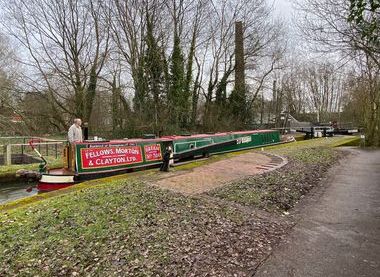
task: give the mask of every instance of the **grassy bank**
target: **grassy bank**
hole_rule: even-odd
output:
[[[56,197],[25,208],[15,210],[0,215],[0,275],[14,275],[19,274],[27,276],[36,274],[49,276],[70,275],[137,275],[141,276],[164,275],[185,275],[192,272],[199,276],[211,271],[222,275],[239,270],[248,274],[271,249],[271,245],[284,233],[281,224],[258,218],[253,218],[241,211],[225,206],[160,190],[139,182],[132,181],[115,181],[99,187],[95,190],[89,188]]]
[[[0,210],[0,275],[81,276],[126,276],[130,275],[143,276],[178,276],[229,275],[250,276],[261,261],[266,257],[278,240],[282,238],[288,229],[289,224],[277,218],[276,213],[288,210],[324,175],[326,171],[337,159],[337,152],[332,146],[348,142],[346,137],[319,139],[269,147],[267,151],[287,156],[290,162],[288,166],[266,175],[248,179],[243,182],[230,184],[209,194],[212,198],[200,196],[189,197],[152,187],[149,183],[149,178],[139,178],[149,173],[154,178],[156,171],[140,172],[133,175],[121,176],[84,183],[66,190],[41,195],[6,205],[7,209]],[[254,216],[249,210],[239,208],[236,203],[249,207],[253,206],[268,211],[275,211],[274,218]],[[240,153],[230,153],[195,164],[199,166],[226,157],[230,157]],[[191,170],[191,166],[185,165],[174,170]],[[307,175],[311,168],[313,175]]]
[[[9,165],[10,166],[2,165],[0,167],[0,185],[1,187],[1,183],[15,181],[16,179],[16,174],[17,170],[21,169],[32,170],[38,171],[39,163],[32,163],[34,164],[29,164]],[[54,157],[44,157],[47,159],[49,167],[61,167],[63,164],[62,158],[55,159]]]

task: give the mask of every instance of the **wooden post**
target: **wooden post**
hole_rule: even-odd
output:
[[[3,150],[5,150],[4,161],[4,165],[11,165],[12,161],[11,159],[12,155],[11,150],[11,144],[7,144],[9,145],[5,145],[5,149]]]

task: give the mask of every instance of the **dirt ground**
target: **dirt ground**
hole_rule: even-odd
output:
[[[251,152],[227,159],[215,162],[189,170],[185,170],[176,172],[162,173],[162,178],[157,181],[153,185],[181,193],[187,195],[192,195],[206,192],[222,186],[226,183],[242,178],[259,174],[278,168],[286,163],[286,161],[276,156],[272,156],[266,153]]]

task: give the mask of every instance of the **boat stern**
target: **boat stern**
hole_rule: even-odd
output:
[[[75,175],[67,175],[52,173],[48,172],[50,173],[46,173],[42,174],[37,186],[38,191],[43,192],[51,191],[61,189],[72,185],[75,184],[75,178],[74,180]]]

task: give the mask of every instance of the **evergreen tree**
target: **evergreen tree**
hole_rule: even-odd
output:
[[[133,101],[133,105],[134,111],[138,117],[142,119],[143,117],[144,109],[147,102],[147,85],[146,83],[144,71],[145,63],[143,58],[140,58],[137,63],[136,69],[132,71],[132,76],[134,84],[135,90]]]
[[[165,64],[162,56],[162,52],[157,40],[154,35],[154,31],[153,16],[150,16],[147,12],[147,19],[146,17],[147,26],[145,42],[146,40],[145,65],[145,76],[148,90],[148,94],[151,99],[148,106],[146,110],[150,114],[154,121],[154,130],[157,134],[162,124],[160,114],[161,109],[162,111],[162,97],[165,85]]]
[[[185,91],[185,83],[184,60],[183,55],[180,43],[180,39],[176,31],[174,37],[174,43],[173,50],[171,58],[170,71],[170,87],[168,97],[170,116],[171,123],[176,126],[183,128],[187,126],[188,119],[189,103],[189,95]]]

